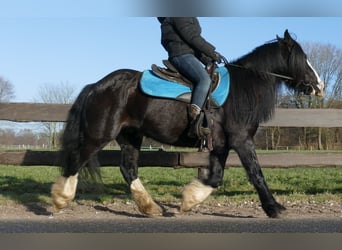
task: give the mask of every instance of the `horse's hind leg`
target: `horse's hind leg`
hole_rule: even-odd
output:
[[[73,200],[75,196],[78,180],[78,172],[77,174],[67,177],[61,176],[57,178],[56,182],[52,185],[51,192],[53,207],[54,211],[57,212],[61,209],[67,206],[69,202]]]
[[[121,149],[122,158],[121,159],[120,170],[124,178],[130,187],[131,192],[134,200],[140,212],[144,214],[153,216],[162,214],[162,208],[155,203],[150,195],[144,187],[140,180],[138,176],[138,161],[141,143],[142,143],[142,136],[131,132],[127,133],[122,132],[118,137],[117,140],[120,145]]]
[[[87,164],[91,164],[94,169],[98,164],[97,159],[94,154],[99,151],[99,147],[91,144],[86,144],[81,150],[77,150],[73,151],[66,150],[65,155],[65,159],[62,176],[58,177],[56,181],[52,186],[51,191],[53,207],[55,212],[57,212],[61,209],[65,207],[74,199],[78,182],[78,178],[79,172],[82,167]]]

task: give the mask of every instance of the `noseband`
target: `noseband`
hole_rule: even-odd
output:
[[[311,87],[318,93],[319,93],[323,90],[319,89],[319,87],[311,82],[300,81],[296,86],[296,89],[299,88],[300,85],[303,85],[305,87]]]

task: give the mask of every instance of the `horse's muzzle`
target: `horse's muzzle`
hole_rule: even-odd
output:
[[[325,95],[324,91],[318,91],[320,92],[316,91],[315,90],[315,95],[319,97],[324,97]]]
[[[319,97],[323,97],[325,96],[324,89],[324,85],[323,81],[320,81],[317,87],[316,85],[314,88],[314,92],[315,92],[314,94]]]

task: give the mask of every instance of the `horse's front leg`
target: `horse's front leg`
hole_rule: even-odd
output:
[[[181,206],[181,211],[189,211],[195,206],[201,203],[206,199],[207,199],[214,189],[221,185],[222,181],[225,164],[228,154],[229,153],[218,154],[215,152],[211,152],[210,157],[210,163],[208,176],[207,176],[200,180],[198,179],[193,180],[191,183],[185,186],[182,193],[183,199]]]
[[[254,186],[259,196],[260,200],[262,204],[262,208],[269,217],[274,218],[279,217],[280,213],[285,210],[285,207],[280,204],[276,202],[267,185],[264,177],[259,163],[257,157],[255,150],[255,146],[252,138],[249,138],[245,140],[239,140],[240,143],[237,143],[234,148],[238,154],[241,161],[248,175],[249,179]]]
[[[158,216],[163,214],[163,210],[160,206],[156,204],[150,195],[146,190],[141,182],[139,178],[137,178],[131,182],[130,187],[131,192],[134,200],[137,205],[140,212],[146,215],[153,216]]]
[[[140,138],[133,138],[134,144],[128,143],[129,142],[121,137],[120,136],[117,140],[120,144],[122,152],[122,156],[121,161],[120,170],[124,178],[130,187],[132,197],[141,213],[152,216],[162,215],[162,208],[155,203],[150,195],[144,187],[142,183],[138,177],[138,161],[140,144]],[[138,143],[139,145],[133,145]],[[125,143],[121,142],[125,141]]]

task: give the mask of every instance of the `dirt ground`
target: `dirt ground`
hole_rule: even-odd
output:
[[[57,213],[53,213],[52,207],[38,204],[14,205],[4,205],[0,206],[0,220],[17,219],[56,219],[60,220],[75,219],[103,219],[130,218],[145,217],[138,210],[135,204],[130,201],[122,202],[122,201],[104,205],[102,204],[82,204],[76,201],[70,206]],[[214,201],[210,201],[199,205],[189,212],[185,213],[179,213],[179,204],[174,203],[160,204],[164,210],[164,217],[184,217],[211,216],[211,215],[234,218],[267,218],[259,203],[253,202],[245,202],[241,204],[220,204]],[[342,204],[337,202],[327,202],[324,204],[287,202],[287,204],[283,204],[287,209],[282,217],[283,218],[342,218]]]

